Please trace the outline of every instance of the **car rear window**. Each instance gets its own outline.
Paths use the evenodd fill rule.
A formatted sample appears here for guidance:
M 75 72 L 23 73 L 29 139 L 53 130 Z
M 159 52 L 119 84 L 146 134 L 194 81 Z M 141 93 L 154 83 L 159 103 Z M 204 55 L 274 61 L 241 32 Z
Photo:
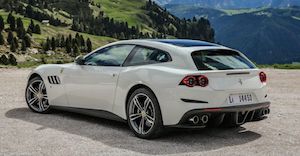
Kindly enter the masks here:
M 198 70 L 223 70 L 242 69 L 252 69 L 256 68 L 256 66 L 244 56 L 237 52 L 228 50 L 205 50 L 203 51 L 197 51 L 192 53 L 192 57 L 196 66 L 197 66 Z

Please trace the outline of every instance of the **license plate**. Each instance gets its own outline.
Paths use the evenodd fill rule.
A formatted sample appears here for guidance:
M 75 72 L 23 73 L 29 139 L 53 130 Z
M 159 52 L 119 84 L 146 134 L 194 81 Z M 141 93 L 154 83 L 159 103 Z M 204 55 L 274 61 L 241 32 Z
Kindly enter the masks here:
M 253 102 L 253 98 L 252 94 L 248 93 L 246 94 L 238 94 L 230 95 L 228 99 L 228 103 L 231 104 L 244 104 L 251 103 Z

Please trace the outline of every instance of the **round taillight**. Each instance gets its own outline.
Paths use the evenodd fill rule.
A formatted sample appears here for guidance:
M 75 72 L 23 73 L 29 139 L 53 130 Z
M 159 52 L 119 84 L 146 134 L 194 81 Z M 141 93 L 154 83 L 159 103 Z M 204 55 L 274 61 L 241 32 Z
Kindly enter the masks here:
M 199 86 L 204 87 L 208 86 L 209 82 L 208 78 L 206 76 L 200 75 L 198 78 L 198 80 Z
M 260 72 L 259 74 L 260 80 L 263 84 L 264 83 L 267 81 L 267 76 L 264 72 Z
M 188 76 L 186 77 L 182 80 L 182 82 L 183 84 L 189 87 L 194 87 L 196 84 L 196 78 L 193 76 Z

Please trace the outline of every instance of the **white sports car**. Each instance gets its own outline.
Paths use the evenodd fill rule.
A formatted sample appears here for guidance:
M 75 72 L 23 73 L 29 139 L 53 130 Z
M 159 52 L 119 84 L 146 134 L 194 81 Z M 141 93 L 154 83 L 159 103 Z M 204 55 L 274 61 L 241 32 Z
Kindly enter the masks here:
M 264 119 L 269 112 L 270 103 L 267 98 L 266 87 L 266 74 L 258 68 L 240 52 L 217 44 L 192 40 L 177 40 L 130 40 L 111 43 L 92 52 L 83 57 L 77 57 L 74 63 L 59 65 L 52 64 L 39 66 L 30 73 L 25 97 L 29 108 L 38 113 L 48 113 L 50 109 L 61 109 L 115 120 L 126 121 L 136 136 L 147 139 L 157 137 L 162 131 L 164 127 L 201 128 L 211 125 L 216 126 L 223 124 L 229 126 L 238 126 L 254 120 Z

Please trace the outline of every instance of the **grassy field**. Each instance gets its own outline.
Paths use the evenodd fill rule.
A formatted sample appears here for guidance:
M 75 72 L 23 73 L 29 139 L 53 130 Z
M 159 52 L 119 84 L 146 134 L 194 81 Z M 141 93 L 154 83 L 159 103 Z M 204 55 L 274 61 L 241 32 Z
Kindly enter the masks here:
M 128 22 L 129 26 L 136 26 L 138 25 L 142 30 L 146 32 L 152 31 L 154 30 L 150 28 L 146 25 L 151 21 L 147 15 L 146 17 L 146 11 L 141 8 L 146 4 L 146 0 L 94 0 L 95 4 L 99 3 L 101 4 L 101 8 L 108 17 L 113 18 L 118 21 L 121 21 Z
M 36 44 L 37 47 L 39 44 L 47 39 L 47 37 L 51 37 L 53 36 L 55 37 L 59 35 L 59 34 L 67 36 L 67 35 L 72 34 L 74 37 L 77 32 L 70 30 L 70 28 L 68 27 L 62 27 L 48 26 L 44 25 L 38 21 L 34 20 L 35 25 L 36 24 L 39 24 L 41 27 L 42 34 L 41 35 L 37 34 L 33 34 L 32 38 Z M 80 33 L 78 34 L 82 34 L 85 39 L 88 38 L 90 38 L 93 44 L 93 48 L 96 48 L 104 45 L 110 42 L 116 41 L 116 39 L 108 37 L 102 36 L 97 36 L 84 33 Z M 31 19 L 17 14 L 13 14 L 16 18 L 21 17 L 24 24 L 24 26 L 27 30 L 27 28 L 30 23 Z M 4 18 L 5 22 L 9 13 L 4 11 L 5 10 L 0 10 L 0 15 Z M 6 26 L 7 27 L 8 27 L 7 23 Z
M 45 63 L 53 63 L 55 64 L 72 62 L 74 58 L 70 57 L 69 55 L 65 54 L 59 50 L 56 50 L 56 54 L 50 56 L 43 54 L 19 54 L 15 53 L 16 58 L 17 56 L 18 63 L 17 67 L 22 68 L 34 67 Z M 67 36 L 70 34 L 73 36 L 75 36 L 77 32 L 70 30 L 70 27 L 57 27 L 49 25 L 50 26 L 44 25 L 38 21 L 34 20 L 33 20 L 35 24 L 39 24 L 41 28 L 41 34 L 32 34 L 32 48 L 35 48 L 40 49 L 41 47 L 40 48 L 41 43 L 46 41 L 47 37 L 57 37 L 58 35 L 62 35 Z M 84 33 L 78 33 L 81 34 L 85 39 L 89 38 L 92 42 L 93 46 L 93 49 L 95 49 L 106 44 L 111 42 L 116 41 L 116 39 L 108 37 L 102 36 L 97 36 Z M 26 29 L 27 29 L 31 21 L 31 19 L 18 14 L 13 14 L 15 18 L 21 18 L 23 22 L 25 30 Z M 0 55 L 10 51 L 8 46 L 0 46 Z M 5 22 L 9 13 L 4 11 L 0 9 L 0 16 L 2 16 Z M 4 31 L 3 33 L 6 40 L 8 33 Z M 4 28 L 9 28 L 9 24 L 6 24 Z M 11 67 L 9 66 L 5 66 L 1 65 L 1 67 Z M 44 61 L 41 61 L 43 57 Z M 16 37 L 16 32 L 15 35 Z
M 282 69 L 300 69 L 300 63 L 296 63 L 294 64 L 280 64 L 266 65 L 258 65 L 259 68 L 267 68 Z

